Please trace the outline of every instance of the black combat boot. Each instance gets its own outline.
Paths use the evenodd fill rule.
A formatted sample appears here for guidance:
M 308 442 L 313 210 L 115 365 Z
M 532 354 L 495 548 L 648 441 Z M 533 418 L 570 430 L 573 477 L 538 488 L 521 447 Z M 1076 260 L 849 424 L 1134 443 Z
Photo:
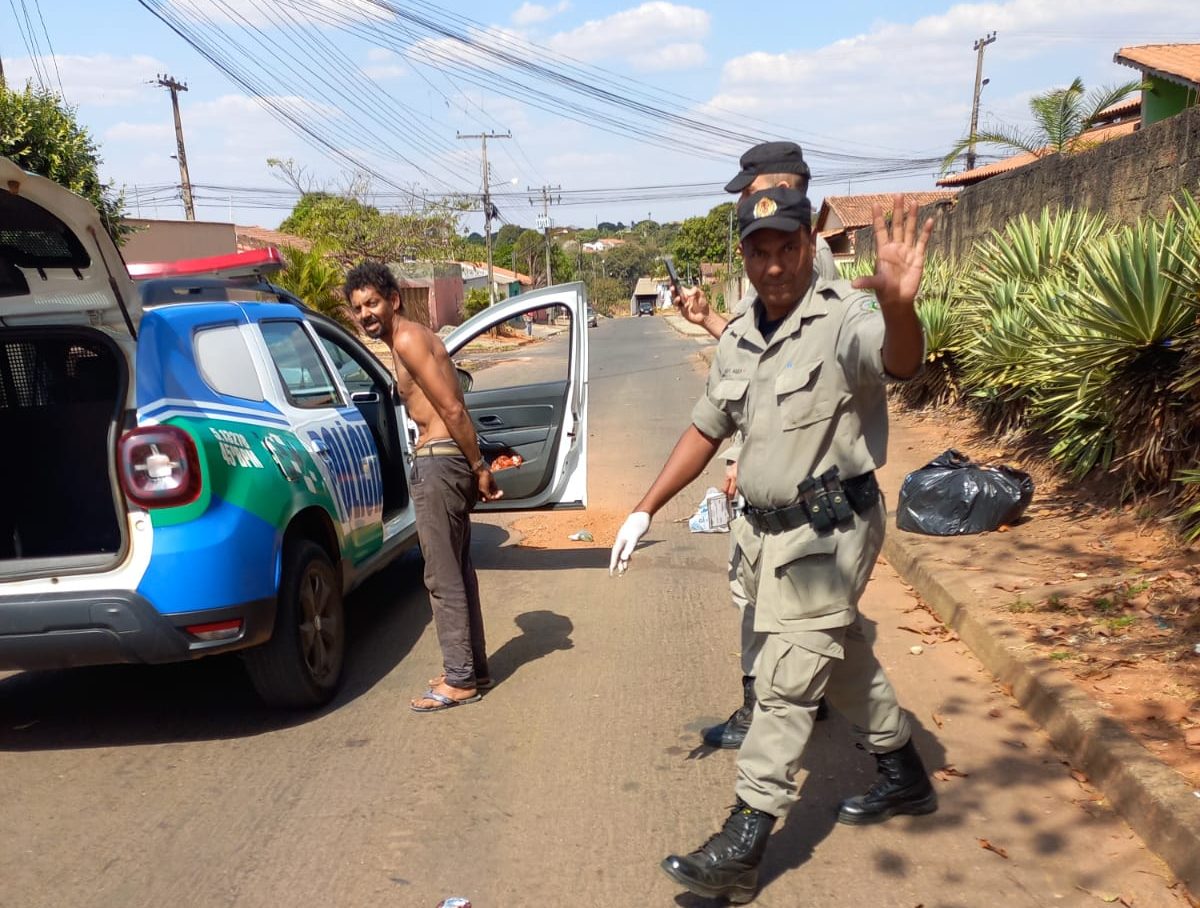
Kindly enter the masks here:
M 740 748 L 750 727 L 756 700 L 754 689 L 754 678 L 750 676 L 743 676 L 743 686 L 744 698 L 743 705 L 733 712 L 728 720 L 724 723 L 704 729 L 702 733 L 703 743 L 714 748 L 735 749 Z M 828 717 L 828 708 L 823 697 L 818 703 L 815 721 L 822 721 Z
M 750 727 L 756 700 L 754 688 L 755 680 L 753 676 L 745 675 L 742 680 L 743 688 L 743 704 L 731 714 L 726 722 L 703 730 L 702 737 L 704 744 L 715 748 L 736 749 L 740 747 Z
M 753 900 L 758 888 L 758 868 L 776 817 L 749 807 L 739 799 L 722 829 L 697 850 L 686 856 L 669 855 L 660 865 L 670 877 L 693 893 L 709 898 L 723 897 L 735 904 L 743 904 Z
M 878 765 L 879 778 L 865 794 L 844 800 L 839 807 L 838 822 L 851 825 L 861 825 L 882 822 L 897 814 L 919 815 L 933 813 L 937 808 L 937 797 L 916 748 L 911 740 L 901 748 L 892 752 L 874 755 Z

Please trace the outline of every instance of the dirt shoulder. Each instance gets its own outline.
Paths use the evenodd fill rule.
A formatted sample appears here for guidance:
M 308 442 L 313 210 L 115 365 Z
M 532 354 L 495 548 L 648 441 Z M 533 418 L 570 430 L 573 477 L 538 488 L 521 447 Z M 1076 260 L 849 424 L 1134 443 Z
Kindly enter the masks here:
M 991 533 L 951 538 L 917 537 L 932 568 L 978 596 L 975 605 L 984 617 L 1012 627 L 1026 640 L 1027 651 L 1051 661 L 1084 694 L 1159 759 L 1184 776 L 1194 789 L 1200 789 L 1200 652 L 1200 569 L 1195 552 L 1181 548 L 1162 523 L 1139 518 L 1135 508 L 1116 509 L 1096 504 L 1112 497 L 1103 483 L 1073 484 L 1018 445 L 986 436 L 961 411 L 911 412 L 893 407 L 889 462 L 880 475 L 893 510 L 902 478 L 951 446 L 982 462 L 1003 462 L 1030 472 L 1038 486 L 1032 504 L 1020 524 Z

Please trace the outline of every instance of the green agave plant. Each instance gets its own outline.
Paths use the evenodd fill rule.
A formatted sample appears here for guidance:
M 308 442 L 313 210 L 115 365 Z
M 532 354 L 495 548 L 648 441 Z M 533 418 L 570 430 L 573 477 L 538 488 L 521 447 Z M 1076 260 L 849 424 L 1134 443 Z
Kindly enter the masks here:
M 874 273 L 875 263 L 874 255 L 851 261 L 843 261 L 838 263 L 838 268 L 842 279 L 847 280 L 852 280 L 855 278 L 870 275 Z
M 958 287 L 960 276 L 950 261 L 940 256 L 932 256 L 926 261 L 917 303 L 917 311 L 925 332 L 926 364 L 921 373 L 912 380 L 898 386 L 897 393 L 906 404 L 913 407 L 938 406 L 957 401 L 961 394 L 960 366 L 958 358 L 968 336 L 969 313 L 959 298 Z
M 1115 466 L 1134 490 L 1152 490 L 1164 486 L 1192 454 L 1200 438 L 1176 388 L 1188 343 L 1197 337 L 1198 302 L 1172 274 L 1185 239 L 1173 214 L 1159 222 L 1148 218 L 1095 241 L 1082 252 L 1076 330 L 1064 324 L 1063 348 L 1071 353 L 1074 368 L 1089 376 L 1080 389 L 1080 401 L 1089 396 L 1102 399 L 1112 411 Z
M 1070 210 L 1054 213 L 1045 207 L 1036 221 L 1024 215 L 1009 221 L 1001 231 L 993 231 L 991 237 L 978 244 L 973 252 L 968 287 L 987 287 L 1003 281 L 1031 282 L 1041 280 L 1053 271 L 1073 268 L 1080 251 L 1109 228 L 1105 216 L 1089 212 Z
M 1182 487 L 1177 497 L 1181 505 L 1176 516 L 1182 536 L 1189 542 L 1200 540 L 1200 469 L 1189 469 L 1181 472 L 1176 479 Z
M 965 317 L 964 334 L 968 333 L 960 355 L 963 385 L 972 406 L 986 427 L 992 431 L 1007 432 L 1021 427 L 1025 421 L 1025 412 L 1033 388 L 1030 383 L 1034 362 L 1030 340 L 1034 326 L 1029 302 L 1022 294 L 1020 285 L 1012 280 L 991 286 L 977 298 L 978 305 Z

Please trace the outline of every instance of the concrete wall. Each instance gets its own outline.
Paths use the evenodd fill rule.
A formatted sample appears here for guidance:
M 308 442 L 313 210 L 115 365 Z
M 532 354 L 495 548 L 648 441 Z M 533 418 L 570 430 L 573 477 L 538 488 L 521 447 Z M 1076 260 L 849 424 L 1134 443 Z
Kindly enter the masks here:
M 1163 215 L 1172 209 L 1172 201 L 1182 187 L 1200 193 L 1200 108 L 1191 108 L 1172 118 L 1146 126 L 1132 134 L 1074 155 L 1053 155 L 1009 173 L 990 178 L 961 191 L 952 207 L 941 205 L 926 206 L 921 215 L 935 218 L 935 230 L 930 249 L 957 259 L 965 256 L 975 243 L 1022 213 L 1036 219 L 1045 205 L 1055 209 L 1080 209 L 1103 213 L 1120 223 L 1132 223 L 1142 214 Z M 861 257 L 874 254 L 873 230 L 863 229 L 856 236 L 856 256 Z
M 231 254 L 238 252 L 234 225 L 229 223 L 128 218 L 126 222 L 136 230 L 125 240 L 121 250 L 123 258 L 129 263 L 148 263 Z

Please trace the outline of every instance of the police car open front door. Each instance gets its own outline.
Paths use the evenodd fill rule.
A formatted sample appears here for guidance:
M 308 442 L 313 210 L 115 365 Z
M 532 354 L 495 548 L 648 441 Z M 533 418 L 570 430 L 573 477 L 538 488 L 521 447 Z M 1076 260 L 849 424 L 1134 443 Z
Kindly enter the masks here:
M 586 325 L 586 292 L 581 282 L 535 290 L 497 303 L 454 330 L 444 341 L 462 381 L 466 403 L 487 459 L 495 465 L 495 479 L 505 495 L 500 501 L 480 504 L 479 510 L 519 510 L 537 508 L 581 508 L 586 506 L 588 335 Z

